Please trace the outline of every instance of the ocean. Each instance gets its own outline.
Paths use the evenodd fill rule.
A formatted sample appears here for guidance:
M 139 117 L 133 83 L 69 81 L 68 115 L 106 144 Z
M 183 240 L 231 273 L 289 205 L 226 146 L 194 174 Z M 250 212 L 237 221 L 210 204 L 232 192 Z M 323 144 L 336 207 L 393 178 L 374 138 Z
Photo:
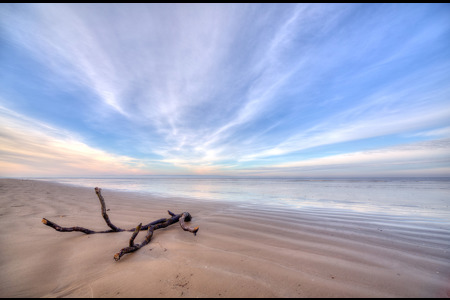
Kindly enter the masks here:
M 140 193 L 163 197 L 179 197 L 212 201 L 234 202 L 239 205 L 256 205 L 260 206 L 290 208 L 312 210 L 388 215 L 405 218 L 423 219 L 427 222 L 450 223 L 450 178 L 277 178 L 233 177 L 205 176 L 131 176 L 129 177 L 61 177 L 32 178 L 28 179 L 51 181 L 66 184 L 93 188 L 97 186 L 104 190 L 127 191 Z

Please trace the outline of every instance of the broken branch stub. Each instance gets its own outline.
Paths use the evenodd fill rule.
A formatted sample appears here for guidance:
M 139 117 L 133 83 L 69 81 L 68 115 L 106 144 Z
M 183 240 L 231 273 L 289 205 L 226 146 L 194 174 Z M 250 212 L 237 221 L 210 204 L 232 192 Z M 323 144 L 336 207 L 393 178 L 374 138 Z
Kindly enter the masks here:
M 189 212 L 184 212 L 180 214 L 176 214 L 168 210 L 170 218 L 162 218 L 144 225 L 141 222 L 136 228 L 128 229 L 123 229 L 116 226 L 111 222 L 106 212 L 105 200 L 101 194 L 101 189 L 96 186 L 95 190 L 100 202 L 102 211 L 102 215 L 106 223 L 112 229 L 101 231 L 96 231 L 78 226 L 70 227 L 62 227 L 53 222 L 52 222 L 45 218 L 42 219 L 42 223 L 60 232 L 69 232 L 78 231 L 87 234 L 104 233 L 128 231 L 133 232 L 133 233 L 129 241 L 129 246 L 121 249 L 119 252 L 114 255 L 114 259 L 117 261 L 125 254 L 136 251 L 149 243 L 155 230 L 166 227 L 179 221 L 181 228 L 185 231 L 192 232 L 195 236 L 200 227 L 190 227 L 184 222 L 189 222 L 192 218 Z M 142 230 L 147 230 L 147 234 L 144 240 L 141 244 L 135 244 L 134 241 L 138 234 Z

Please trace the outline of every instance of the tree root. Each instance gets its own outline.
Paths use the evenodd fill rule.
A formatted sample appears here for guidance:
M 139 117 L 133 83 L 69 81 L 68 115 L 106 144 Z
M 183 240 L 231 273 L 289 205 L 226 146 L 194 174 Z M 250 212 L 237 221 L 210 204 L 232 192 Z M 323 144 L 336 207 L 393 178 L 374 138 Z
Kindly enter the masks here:
M 86 234 L 105 233 L 128 231 L 133 232 L 133 233 L 129 241 L 129 246 L 121 249 L 119 252 L 114 255 L 114 259 L 117 261 L 125 254 L 136 251 L 149 243 L 155 230 L 166 227 L 179 221 L 181 228 L 185 231 L 192 232 L 195 236 L 199 228 L 198 226 L 194 228 L 187 226 L 185 222 L 189 222 L 192 218 L 189 212 L 184 212 L 180 214 L 175 214 L 168 210 L 170 218 L 162 218 L 144 225 L 141 222 L 136 228 L 128 229 L 122 229 L 112 224 L 106 212 L 105 200 L 101 194 L 101 189 L 96 186 L 95 190 L 100 202 L 102 211 L 102 215 L 106 223 L 112 229 L 101 231 L 96 231 L 78 226 L 72 227 L 62 227 L 53 222 L 52 222 L 45 218 L 42 219 L 42 223 L 60 232 L 69 232 L 78 231 Z M 147 230 L 147 234 L 144 240 L 141 244 L 135 244 L 134 241 L 136 237 L 141 230 Z

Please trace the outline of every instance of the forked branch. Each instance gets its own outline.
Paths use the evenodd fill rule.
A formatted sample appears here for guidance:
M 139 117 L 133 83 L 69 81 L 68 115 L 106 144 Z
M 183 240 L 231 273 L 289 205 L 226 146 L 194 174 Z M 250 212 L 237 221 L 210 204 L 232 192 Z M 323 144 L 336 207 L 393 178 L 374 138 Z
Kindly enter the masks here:
M 42 223 L 61 232 L 69 232 L 78 231 L 87 234 L 116 232 L 129 231 L 133 233 L 129 241 L 129 246 L 122 249 L 114 255 L 114 259 L 117 261 L 125 254 L 136 251 L 149 243 L 155 230 L 166 227 L 179 221 L 180 225 L 183 230 L 191 232 L 195 235 L 199 229 L 198 226 L 194 228 L 187 226 L 185 222 L 189 222 L 192 218 L 188 212 L 184 212 L 180 214 L 175 214 L 168 210 L 170 218 L 162 218 L 144 225 L 141 222 L 136 228 L 128 229 L 123 229 L 116 226 L 111 222 L 106 212 L 105 200 L 101 194 L 101 189 L 96 186 L 95 190 L 100 202 L 102 211 L 102 215 L 106 223 L 112 229 L 101 231 L 96 231 L 82 227 L 77 226 L 73 227 L 62 227 L 53 222 L 52 222 L 45 218 L 42 219 Z M 147 230 L 147 234 L 144 240 L 141 244 L 135 244 L 134 241 L 136 237 L 141 230 Z

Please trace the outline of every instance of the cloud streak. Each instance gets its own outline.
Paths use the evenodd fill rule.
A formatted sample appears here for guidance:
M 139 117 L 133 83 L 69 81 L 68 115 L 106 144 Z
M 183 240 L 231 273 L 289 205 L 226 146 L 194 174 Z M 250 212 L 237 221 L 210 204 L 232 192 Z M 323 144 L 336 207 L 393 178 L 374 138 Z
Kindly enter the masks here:
M 13 112 L 0 106 L 0 166 L 2 176 L 19 176 L 26 174 L 33 176 L 53 176 L 54 174 L 73 175 L 81 176 L 87 174 L 95 175 L 124 174 L 132 174 L 137 175 L 148 174 L 150 168 L 158 168 L 158 162 L 152 162 L 148 160 L 137 160 L 131 157 L 116 155 L 89 146 L 82 142 L 76 134 L 56 128 Z
M 366 175 L 375 176 L 396 176 L 400 175 L 405 176 L 409 172 L 414 171 L 416 176 L 424 176 L 437 175 L 446 176 L 450 170 L 450 138 L 407 144 L 398 146 L 366 151 L 362 151 L 328 156 L 300 161 L 272 165 L 267 167 L 256 167 L 249 169 L 241 170 L 248 174 L 272 174 L 285 175 L 295 173 L 305 176 L 314 176 L 326 174 L 331 177 L 336 176 L 358 176 L 364 171 Z

